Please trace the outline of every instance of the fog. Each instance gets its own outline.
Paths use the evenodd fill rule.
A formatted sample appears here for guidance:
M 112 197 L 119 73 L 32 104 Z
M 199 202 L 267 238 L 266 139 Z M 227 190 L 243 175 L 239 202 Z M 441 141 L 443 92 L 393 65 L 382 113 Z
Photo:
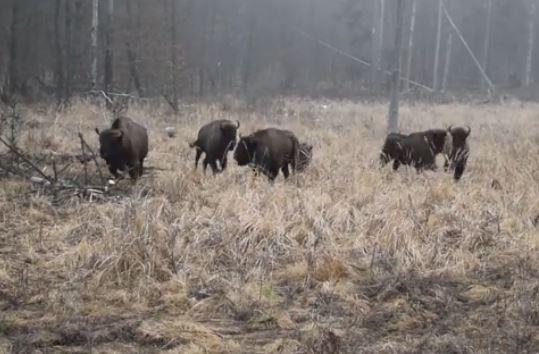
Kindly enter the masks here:
M 146 97 L 163 96 L 175 102 L 183 97 L 234 94 L 253 96 L 287 94 L 340 97 L 359 97 L 386 96 L 389 91 L 388 72 L 393 69 L 397 11 L 396 0 L 256 0 L 155 0 L 2 0 L 0 19 L 0 81 L 5 90 L 32 99 L 55 97 L 60 100 L 95 90 L 129 93 Z M 537 30 L 534 2 L 526 0 L 445 0 L 446 13 L 439 10 L 441 2 L 432 0 L 403 0 L 403 17 L 401 61 L 402 91 L 420 95 L 429 91 L 468 92 L 488 92 L 489 86 L 481 73 L 480 66 L 498 91 L 532 85 L 539 69 L 538 57 L 533 50 Z M 421 85 L 408 86 L 406 78 Z M 448 16 L 453 20 L 455 27 L 451 26 Z

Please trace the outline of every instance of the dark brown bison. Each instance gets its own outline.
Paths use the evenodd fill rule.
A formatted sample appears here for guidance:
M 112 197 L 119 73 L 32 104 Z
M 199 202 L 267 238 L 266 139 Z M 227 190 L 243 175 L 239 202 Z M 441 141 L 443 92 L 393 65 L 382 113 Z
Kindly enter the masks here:
M 445 164 L 444 169 L 454 171 L 454 178 L 457 182 L 461 178 L 464 172 L 469 154 L 469 147 L 467 143 L 467 139 L 471 132 L 471 128 L 469 126 L 463 127 L 453 127 L 451 126 L 447 129 L 451 136 L 451 142 L 448 154 L 448 159 Z
M 303 172 L 307 167 L 310 163 L 312 159 L 312 152 L 313 146 L 307 143 L 301 143 L 299 144 L 298 153 L 298 158 L 296 166 L 296 171 L 299 172 Z
M 199 159 L 204 151 L 205 157 L 203 163 L 204 173 L 209 163 L 214 174 L 224 170 L 227 165 L 227 156 L 228 152 L 234 150 L 236 143 L 236 135 L 240 125 L 238 120 L 235 124 L 229 120 L 216 120 L 205 125 L 199 130 L 197 140 L 189 144 L 191 148 L 196 147 L 195 170 L 198 166 Z M 217 161 L 220 165 L 220 169 L 218 168 Z
M 397 133 L 390 133 L 385 140 L 380 157 L 380 162 L 384 165 L 393 160 L 393 169 L 397 170 L 401 164 L 415 167 L 419 171 L 426 169 L 436 170 L 435 159 L 437 155 L 447 150 L 450 143 L 449 132 L 442 129 L 435 129 L 413 133 L 409 135 L 405 135 Z
M 148 152 L 148 136 L 147 129 L 125 116 L 115 119 L 110 129 L 100 132 L 96 127 L 96 131 L 99 136 L 100 148 L 100 155 L 106 162 L 110 171 L 117 179 L 118 175 L 117 170 L 123 171 L 127 170 L 131 178 L 135 179 L 143 175 L 143 162 Z
M 276 177 L 281 169 L 285 178 L 289 177 L 289 164 L 295 174 L 298 159 L 299 143 L 295 135 L 291 131 L 272 128 L 260 130 L 248 136 L 241 137 L 234 153 L 234 158 L 240 166 L 249 165 L 261 170 L 272 182 Z

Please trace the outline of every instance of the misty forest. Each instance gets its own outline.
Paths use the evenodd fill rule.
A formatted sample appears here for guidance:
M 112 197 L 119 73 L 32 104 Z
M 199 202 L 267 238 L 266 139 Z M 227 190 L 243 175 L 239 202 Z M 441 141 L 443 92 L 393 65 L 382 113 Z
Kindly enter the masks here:
M 539 353 L 539 47 L 538 1 L 534 0 L 0 0 L 0 353 Z

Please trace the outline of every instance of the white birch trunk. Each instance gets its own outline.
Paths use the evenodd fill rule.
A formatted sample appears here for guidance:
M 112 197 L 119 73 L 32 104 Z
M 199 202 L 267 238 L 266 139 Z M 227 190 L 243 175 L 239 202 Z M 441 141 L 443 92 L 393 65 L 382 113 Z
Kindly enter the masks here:
M 405 76 L 407 80 L 406 79 L 405 86 L 405 90 L 409 90 L 410 85 L 409 81 L 411 77 L 411 67 L 413 55 L 414 35 L 415 30 L 416 14 L 417 0 L 412 0 L 409 32 L 408 43 L 407 59 L 406 66 L 406 72 Z
M 393 50 L 393 68 L 391 84 L 390 102 L 388 120 L 388 132 L 398 132 L 399 102 L 401 55 L 402 47 L 403 17 L 403 0 L 396 0 L 396 9 L 397 23 L 395 33 L 395 44 Z
M 97 85 L 97 72 L 98 64 L 97 66 L 98 43 L 99 11 L 99 0 L 92 0 L 92 17 L 91 40 L 91 72 L 92 88 L 95 89 Z
M 535 21 L 536 5 L 535 0 L 532 0 L 531 5 L 529 18 L 528 29 L 528 48 L 526 60 L 525 85 L 527 88 L 532 82 L 532 63 L 534 47 L 535 35 Z
M 442 17 L 442 8 L 443 0 L 438 0 L 438 17 L 437 26 L 435 54 L 434 62 L 433 79 L 433 88 L 436 92 L 438 90 L 439 74 L 439 62 L 441 42 Z
M 487 0 L 487 16 L 485 32 L 485 39 L 483 49 L 482 66 L 487 73 L 488 65 L 488 60 L 490 44 L 491 29 L 492 7 L 492 0 Z M 484 79 L 482 79 L 482 87 L 486 89 L 486 83 Z
M 451 59 L 452 47 L 452 43 L 453 35 L 451 31 L 448 35 L 446 46 L 446 56 L 445 61 L 443 78 L 441 91 L 446 93 L 447 87 L 448 77 L 450 69 Z

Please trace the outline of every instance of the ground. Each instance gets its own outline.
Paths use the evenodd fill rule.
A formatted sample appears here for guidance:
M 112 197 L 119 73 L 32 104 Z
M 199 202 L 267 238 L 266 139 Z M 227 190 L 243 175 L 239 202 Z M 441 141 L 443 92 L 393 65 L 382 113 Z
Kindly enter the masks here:
M 290 98 L 276 100 L 252 109 L 233 99 L 222 99 L 218 102 L 185 104 L 177 117 L 157 103 L 132 105 L 127 114 L 148 126 L 151 146 L 145 175 L 137 184 L 123 179 L 103 198 L 56 197 L 33 187 L 27 178 L 4 173 L 0 175 L 0 352 L 15 353 L 450 353 L 539 353 L 539 104 L 472 105 L 460 104 L 443 105 L 405 104 L 401 109 L 401 129 L 405 132 L 455 124 L 471 125 L 469 166 L 460 182 L 455 183 L 450 174 L 439 171 L 420 174 L 408 169 L 379 168 L 378 157 L 385 133 L 387 104 L 367 104 L 344 101 L 315 101 Z M 274 186 L 230 159 L 227 171 L 215 177 L 194 170 L 194 151 L 187 146 L 203 123 L 220 118 L 240 120 L 243 135 L 268 125 L 292 129 L 301 140 L 314 144 L 313 163 L 305 172 L 286 181 L 280 175 Z M 82 164 L 68 156 L 80 154 L 79 131 L 95 150 L 98 143 L 94 128 L 111 124 L 105 109 L 81 101 L 62 112 L 43 106 L 20 107 L 24 123 L 19 136 L 19 146 L 52 176 L 49 154 L 56 154 L 58 177 L 85 180 Z M 100 181 L 94 165 L 87 165 L 91 184 Z M 167 126 L 177 127 L 177 135 L 171 139 L 164 133 Z M 12 158 L 5 148 L 0 148 L 2 159 Z

